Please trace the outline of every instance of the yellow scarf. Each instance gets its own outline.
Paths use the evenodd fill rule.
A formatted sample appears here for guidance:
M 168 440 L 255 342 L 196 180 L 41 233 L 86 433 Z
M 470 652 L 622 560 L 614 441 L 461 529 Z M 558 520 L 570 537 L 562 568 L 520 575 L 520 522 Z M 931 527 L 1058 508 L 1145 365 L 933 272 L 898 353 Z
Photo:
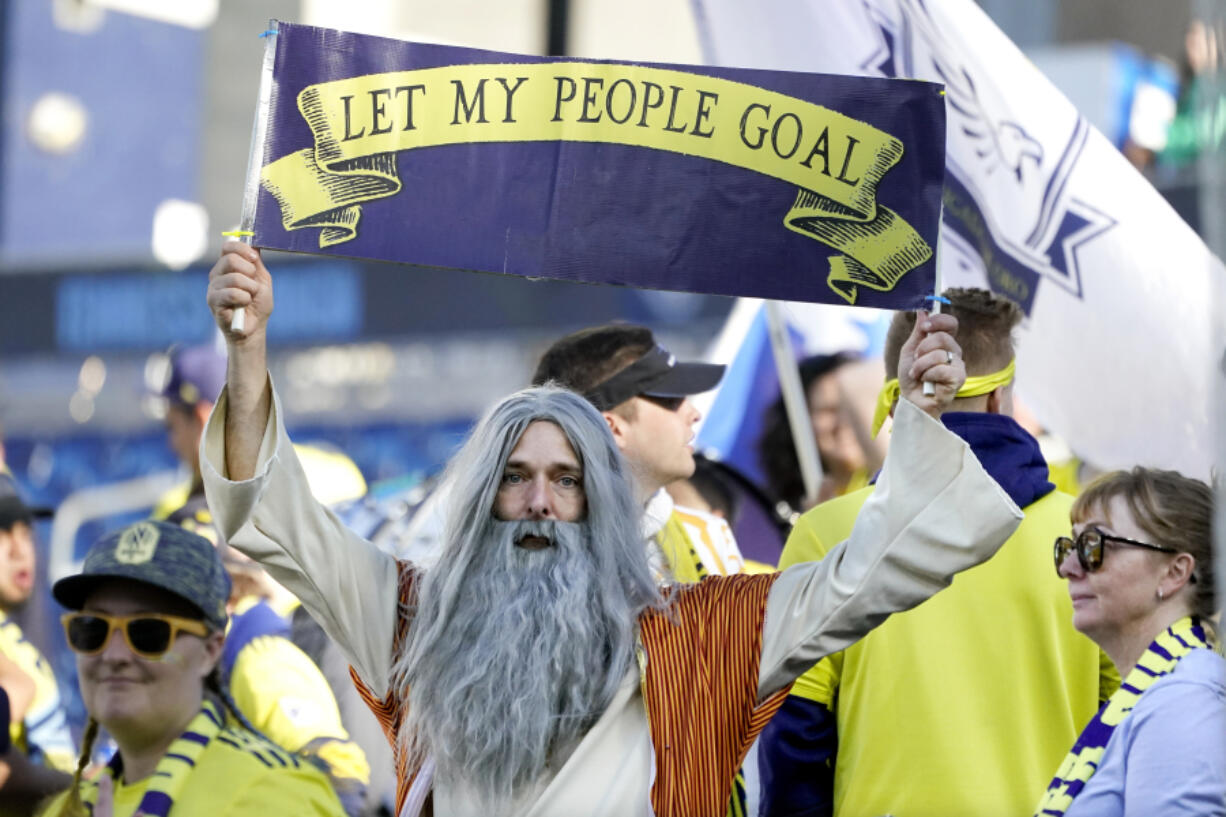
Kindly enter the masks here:
M 955 396 L 962 398 L 979 396 L 990 393 L 996 389 L 1010 383 L 1014 378 L 1016 366 L 1016 359 L 1000 370 L 986 375 L 968 377 Z M 876 437 L 900 395 L 900 387 L 898 378 L 887 380 L 879 394 L 872 425 L 872 435 Z
M 219 705 L 207 699 L 202 702 L 201 710 L 188 725 L 186 730 L 172 743 L 157 765 L 136 812 L 140 817 L 168 817 L 177 797 L 202 754 L 225 725 L 225 713 Z M 122 772 L 122 757 L 117 752 L 108 765 L 107 771 L 114 779 L 119 779 Z M 83 798 L 92 813 L 98 790 L 95 784 Z

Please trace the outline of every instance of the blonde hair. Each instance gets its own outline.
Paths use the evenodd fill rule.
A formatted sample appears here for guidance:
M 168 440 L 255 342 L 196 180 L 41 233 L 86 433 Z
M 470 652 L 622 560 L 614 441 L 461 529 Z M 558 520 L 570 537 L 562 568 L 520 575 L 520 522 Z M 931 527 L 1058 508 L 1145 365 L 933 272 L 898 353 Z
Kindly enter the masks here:
M 90 761 L 95 743 L 100 729 L 99 724 L 94 718 L 89 717 L 82 739 L 82 748 L 74 774 L 68 796 L 61 807 L 56 817 L 91 817 L 81 798 L 80 788 L 82 776 Z
M 1105 509 L 1112 499 L 1122 497 L 1136 523 L 1154 542 L 1191 555 L 1195 562 L 1193 570 L 1194 585 L 1192 613 L 1209 625 L 1218 609 L 1212 535 L 1213 492 L 1209 485 L 1199 480 L 1186 477 L 1177 472 L 1137 466 L 1130 470 L 1107 473 L 1092 482 L 1076 500 L 1070 511 L 1072 522 L 1082 521 L 1095 509 Z

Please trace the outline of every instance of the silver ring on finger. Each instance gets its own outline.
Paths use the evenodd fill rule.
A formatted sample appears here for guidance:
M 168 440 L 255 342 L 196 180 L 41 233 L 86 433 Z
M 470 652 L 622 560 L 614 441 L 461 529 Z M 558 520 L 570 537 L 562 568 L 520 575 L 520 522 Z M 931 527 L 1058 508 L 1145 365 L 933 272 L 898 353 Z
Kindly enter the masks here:
M 947 358 L 947 365 L 951 365 L 954 361 L 954 355 L 951 350 L 946 350 Z

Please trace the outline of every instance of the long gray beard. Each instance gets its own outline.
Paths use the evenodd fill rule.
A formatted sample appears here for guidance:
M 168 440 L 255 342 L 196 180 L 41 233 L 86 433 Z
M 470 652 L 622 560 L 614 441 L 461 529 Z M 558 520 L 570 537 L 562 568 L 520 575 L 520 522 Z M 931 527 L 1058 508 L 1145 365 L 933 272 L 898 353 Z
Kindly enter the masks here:
M 591 555 L 587 525 L 553 522 L 493 522 L 488 544 L 476 549 L 470 565 L 440 563 L 425 580 L 420 604 L 406 649 L 393 670 L 397 690 L 408 688 L 409 713 L 401 732 L 402 748 L 418 757 L 433 756 L 439 783 L 463 782 L 490 804 L 508 801 L 516 789 L 539 778 L 551 761 L 568 752 L 603 713 L 632 662 L 635 615 L 628 601 L 609 605 L 607 592 L 596 592 L 600 579 Z M 527 534 L 548 536 L 554 545 L 534 552 L 514 544 Z M 443 598 L 446 579 L 434 571 L 462 571 L 462 579 L 452 599 Z

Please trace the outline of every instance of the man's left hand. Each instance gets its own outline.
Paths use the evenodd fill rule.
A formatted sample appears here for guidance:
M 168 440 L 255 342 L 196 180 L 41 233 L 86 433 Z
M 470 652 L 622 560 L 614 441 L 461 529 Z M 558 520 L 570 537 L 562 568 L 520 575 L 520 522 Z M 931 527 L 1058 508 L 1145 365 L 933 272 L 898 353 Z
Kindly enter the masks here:
M 960 348 L 954 338 L 958 324 L 956 318 L 948 314 L 930 314 L 920 311 L 917 316 L 915 328 L 901 350 L 898 369 L 900 394 L 933 417 L 938 418 L 949 407 L 966 378 L 966 371 Z M 934 395 L 923 395 L 924 382 L 932 382 Z

